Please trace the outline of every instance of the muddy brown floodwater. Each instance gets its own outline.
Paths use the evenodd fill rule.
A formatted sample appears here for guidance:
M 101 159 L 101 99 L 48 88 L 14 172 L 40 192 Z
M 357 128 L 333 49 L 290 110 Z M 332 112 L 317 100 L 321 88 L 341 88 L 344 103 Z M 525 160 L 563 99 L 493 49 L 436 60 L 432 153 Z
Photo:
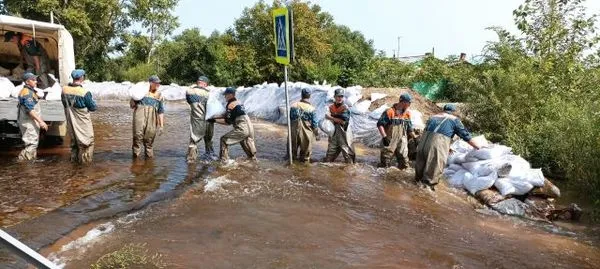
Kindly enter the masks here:
M 166 115 L 166 133 L 155 141 L 156 157 L 153 161 L 131 161 L 131 112 L 125 102 L 101 102 L 99 110 L 94 116 L 97 145 L 94 164 L 85 168 L 68 163 L 68 148 L 41 149 L 41 160 L 32 165 L 15 164 L 12 160 L 17 154 L 16 150 L 2 153 L 3 166 L 0 173 L 0 226 L 67 268 L 87 268 L 99 258 L 128 244 L 144 244 L 150 251 L 161 253 L 168 268 L 599 268 L 600 256 L 597 240 L 575 225 L 568 229 L 551 224 L 486 214 L 475 210 L 462 191 L 440 188 L 435 194 L 418 188 L 412 182 L 413 173 L 373 168 L 379 155 L 376 149 L 358 148 L 358 165 L 314 163 L 289 167 L 285 164 L 285 127 L 255 120 L 259 164 L 245 162 L 240 146 L 234 146 L 230 155 L 239 158 L 232 165 L 220 166 L 208 160 L 188 165 L 185 160 L 189 129 L 187 104 L 178 102 L 168 103 Z M 0 248 L 0 268 L 27 268 L 24 263 Z M 322 159 L 327 141 L 323 138 L 315 147 L 314 160 Z M 215 147 L 219 138 L 229 127 L 216 126 Z

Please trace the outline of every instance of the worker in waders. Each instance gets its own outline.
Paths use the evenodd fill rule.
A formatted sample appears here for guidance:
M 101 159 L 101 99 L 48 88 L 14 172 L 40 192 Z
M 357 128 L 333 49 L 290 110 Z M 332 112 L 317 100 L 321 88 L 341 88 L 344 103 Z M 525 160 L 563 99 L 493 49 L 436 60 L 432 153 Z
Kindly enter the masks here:
M 423 135 L 417 148 L 417 154 L 415 166 L 416 180 L 425 184 L 434 190 L 434 186 L 438 183 L 446 163 L 450 148 L 451 140 L 454 135 L 457 135 L 476 149 L 481 148 L 472 140 L 472 136 L 465 128 L 460 119 L 453 114 L 456 110 L 456 106 L 452 104 L 448 104 L 444 106 L 444 112 L 433 116 L 427 121 L 424 135 Z
M 227 88 L 224 92 L 225 99 L 227 100 L 226 110 L 225 114 L 217 117 L 215 117 L 217 123 L 227 125 L 233 125 L 233 130 L 230 131 L 222 136 L 220 140 L 220 158 L 221 162 L 225 163 L 229 160 L 228 150 L 228 146 L 234 144 L 239 143 L 249 159 L 256 162 L 256 149 L 254 141 L 254 129 L 249 117 L 244 110 L 243 106 L 235 97 L 236 92 L 234 88 Z
M 75 69 L 71 74 L 73 82 L 68 85 L 63 87 L 61 97 L 65 112 L 67 123 L 67 127 L 71 140 L 71 161 L 81 163 L 79 164 L 91 163 L 93 159 L 94 143 L 94 132 L 90 112 L 96 111 L 97 107 L 91 93 L 82 86 L 85 76 L 85 71 L 81 69 Z
M 194 162 L 198 156 L 198 143 L 204 138 L 206 154 L 209 155 L 213 152 L 211 140 L 209 145 L 207 139 L 209 124 L 211 127 L 210 139 L 212 140 L 212 131 L 214 128 L 214 120 L 205 120 L 206 111 L 206 107 L 209 95 L 209 91 L 206 87 L 208 86 L 208 78 L 205 76 L 200 76 L 197 81 L 197 85 L 187 90 L 186 95 L 186 99 L 191 108 L 190 119 L 190 140 L 188 148 L 187 158 L 188 162 Z
M 409 167 L 408 148 L 408 136 L 414 137 L 413 129 L 409 111 L 408 110 L 411 104 L 412 98 L 407 92 L 400 95 L 399 102 L 394 104 L 392 107 L 383 112 L 377 123 L 378 129 L 382 137 L 382 145 L 380 157 L 380 162 L 378 166 L 386 168 L 390 166 L 391 157 L 396 157 L 398 168 L 401 169 L 405 169 Z
M 37 76 L 32 73 L 28 72 L 23 75 L 24 86 L 22 90 L 20 91 L 18 99 L 18 123 L 25 148 L 20 153 L 18 157 L 18 161 L 32 161 L 36 159 L 37 155 L 37 148 L 39 143 L 40 129 L 47 131 L 48 127 L 41 117 L 41 110 L 39 104 L 39 98 L 36 93 L 37 80 Z
M 139 101 L 131 100 L 130 103 L 130 107 L 134 109 L 133 118 L 133 144 L 132 149 L 134 158 L 139 158 L 145 148 L 145 158 L 153 158 L 153 143 L 156 136 L 162 134 L 164 123 L 164 99 L 158 91 L 161 82 L 158 76 L 154 75 L 149 78 L 150 85 L 148 93 Z
M 16 44 L 19 50 L 21 57 L 24 61 L 25 66 L 24 67 L 25 71 L 37 75 L 40 83 L 37 87 L 44 89 L 53 85 L 55 81 L 49 76 L 50 69 L 49 66 L 50 61 L 47 53 L 39 41 L 35 40 L 33 36 L 19 32 L 9 31 L 4 34 L 4 42 L 11 42 Z
M 318 134 L 318 125 L 316 119 L 315 108 L 309 101 L 311 94 L 310 90 L 305 88 L 301 92 L 301 100 L 293 104 L 290 109 L 291 129 L 291 134 L 292 156 L 294 160 L 298 160 L 302 162 L 309 162 L 312 151 L 312 146 Z
M 335 129 L 333 136 L 329 137 L 329 144 L 324 162 L 333 162 L 338 157 L 341 151 L 346 163 L 355 163 L 355 155 L 352 143 L 353 138 L 351 129 L 349 125 L 350 116 L 350 112 L 348 108 L 344 103 L 344 95 L 342 89 L 336 89 L 334 92 L 334 97 L 335 99 L 333 104 L 329 106 L 329 112 L 325 117 L 333 122 Z

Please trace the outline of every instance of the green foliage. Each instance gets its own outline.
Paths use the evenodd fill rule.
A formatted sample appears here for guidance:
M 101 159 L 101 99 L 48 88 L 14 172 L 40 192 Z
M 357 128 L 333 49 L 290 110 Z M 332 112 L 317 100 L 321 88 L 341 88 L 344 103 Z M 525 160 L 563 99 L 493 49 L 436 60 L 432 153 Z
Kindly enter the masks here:
M 587 51 L 596 46 L 598 40 L 595 36 L 594 16 L 588 16 L 583 12 L 582 1 L 529 0 L 515 12 L 515 20 L 522 32 L 522 40 L 501 29 L 496 29 L 500 41 L 488 45 L 484 64 L 466 73 L 463 81 L 458 81 L 462 90 L 461 95 L 469 101 L 469 116 L 475 129 L 485 132 L 494 140 L 510 145 L 515 151 L 531 161 L 534 166 L 543 167 L 548 177 L 573 180 L 587 192 L 600 197 L 600 131 L 597 127 L 600 123 L 600 95 L 596 89 L 600 79 L 600 73 L 591 57 L 585 57 Z
M 410 82 L 416 69 L 413 65 L 403 63 L 395 59 L 388 58 L 383 56 L 377 56 L 368 60 L 364 69 L 360 71 L 360 78 L 357 84 L 369 87 L 406 87 L 410 86 Z
M 160 74 L 160 73 L 156 71 L 156 66 L 152 63 L 143 63 L 136 65 L 127 69 L 127 70 L 123 72 L 122 76 L 123 80 L 135 82 L 143 81 L 147 81 L 148 78 L 152 75 L 156 74 Z
M 103 256 L 95 263 L 90 266 L 91 269 L 135 269 L 139 268 L 150 269 L 159 269 L 166 268 L 165 264 L 162 260 L 162 256 L 159 254 L 149 254 L 149 252 L 146 248 L 145 244 L 129 244 L 118 250 Z
M 130 17 L 135 21 L 140 22 L 148 35 L 148 42 L 149 47 L 146 58 L 146 62 L 150 63 L 150 57 L 156 44 L 163 40 L 164 37 L 170 35 L 179 25 L 177 17 L 172 14 L 179 1 L 180 0 L 129 0 L 126 5 L 128 9 Z

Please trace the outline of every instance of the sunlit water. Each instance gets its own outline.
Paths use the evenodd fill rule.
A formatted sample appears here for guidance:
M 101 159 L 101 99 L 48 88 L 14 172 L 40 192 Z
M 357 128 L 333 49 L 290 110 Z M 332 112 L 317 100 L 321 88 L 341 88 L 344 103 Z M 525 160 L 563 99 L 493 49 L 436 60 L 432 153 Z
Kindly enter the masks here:
M 0 178 L 0 224 L 32 246 L 67 268 L 86 268 L 104 254 L 114 251 L 129 243 L 144 243 L 151 251 L 161 253 L 169 268 L 516 268 L 596 268 L 600 262 L 600 252 L 591 236 L 577 230 L 568 230 L 549 224 L 478 213 L 462 191 L 443 188 L 434 193 L 416 187 L 412 181 L 413 173 L 374 168 L 379 154 L 377 150 L 358 147 L 359 165 L 313 163 L 288 167 L 285 161 L 285 128 L 255 120 L 259 163 L 246 162 L 239 146 L 233 146 L 231 156 L 240 158 L 224 167 L 206 159 L 189 166 L 185 160 L 189 131 L 187 106 L 183 103 L 169 103 L 166 115 L 166 134 L 158 138 L 155 145 L 156 157 L 153 161 L 131 161 L 131 112 L 125 103 L 102 102 L 100 111 L 94 114 L 97 146 L 94 164 L 86 168 L 68 164 L 68 147 L 40 150 L 41 160 L 33 165 L 11 163 L 17 151 L 6 152 L 2 157 L 5 162 Z M 6 252 L 0 252 L 0 268 L 20 268 L 24 266 Z M 314 160 L 323 158 L 327 141 L 323 139 L 315 147 Z M 214 142 L 218 151 L 218 138 L 231 127 L 217 126 Z

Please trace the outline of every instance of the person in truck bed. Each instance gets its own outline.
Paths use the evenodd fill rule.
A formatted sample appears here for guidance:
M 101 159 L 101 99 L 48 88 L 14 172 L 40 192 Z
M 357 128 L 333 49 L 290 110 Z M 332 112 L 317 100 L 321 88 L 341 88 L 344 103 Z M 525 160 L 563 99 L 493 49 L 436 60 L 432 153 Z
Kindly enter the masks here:
M 39 84 L 37 87 L 41 89 L 45 89 L 52 86 L 54 82 L 49 76 L 49 70 L 50 72 L 48 54 L 41 44 L 31 36 L 20 32 L 9 31 L 4 34 L 4 41 L 14 43 L 17 45 L 20 52 L 22 61 L 26 64 L 25 71 L 32 73 L 38 76 Z

